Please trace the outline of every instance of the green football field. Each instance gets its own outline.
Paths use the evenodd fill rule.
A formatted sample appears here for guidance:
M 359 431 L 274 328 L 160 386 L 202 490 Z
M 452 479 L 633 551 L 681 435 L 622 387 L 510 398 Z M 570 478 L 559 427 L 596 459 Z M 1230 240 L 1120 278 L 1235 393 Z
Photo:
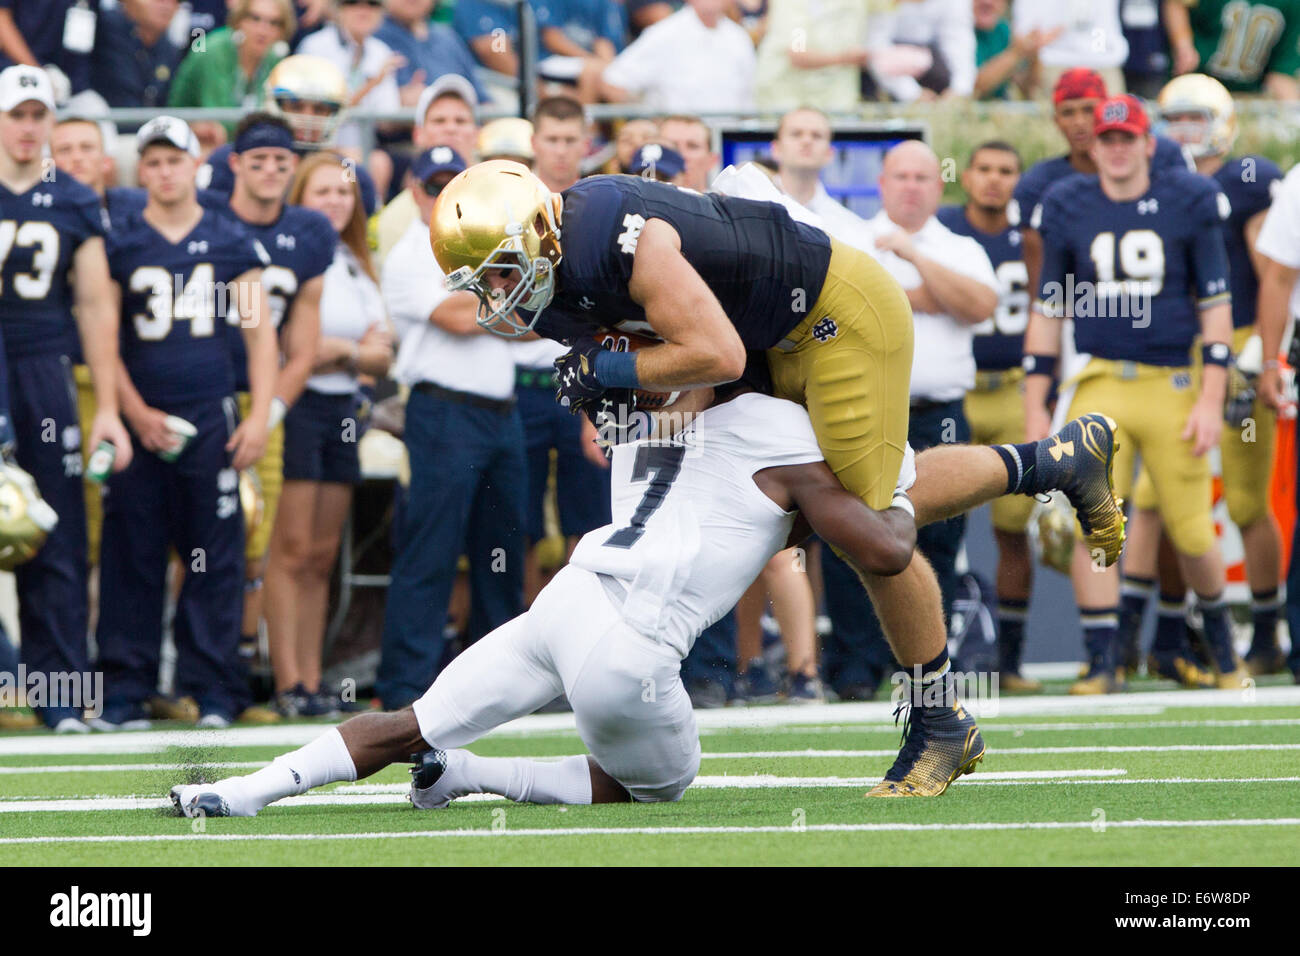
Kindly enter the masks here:
M 172 816 L 165 792 L 174 783 L 247 772 L 320 733 L 320 723 L 203 732 L 159 725 L 153 731 L 73 738 L 30 732 L 0 735 L 0 856 L 10 865 L 315 865 L 618 864 L 1293 865 L 1300 857 L 1300 687 L 1267 677 L 1249 691 L 1179 691 L 1162 682 L 1138 682 L 1134 691 L 1102 698 L 1071 698 L 1058 693 L 985 702 L 980 721 L 989 752 L 975 774 L 962 778 L 937 800 L 865 800 L 863 794 L 891 764 L 899 742 L 888 702 L 756 707 L 698 712 L 704 755 L 699 778 L 678 804 L 589 807 L 519 806 L 497 798 L 463 799 L 444 811 L 415 811 L 405 799 L 407 769 L 395 766 L 361 783 L 335 785 L 271 807 L 252 819 L 187 820 Z M 472 747 L 483 755 L 552 757 L 583 752 L 569 715 L 537 715 L 507 726 Z

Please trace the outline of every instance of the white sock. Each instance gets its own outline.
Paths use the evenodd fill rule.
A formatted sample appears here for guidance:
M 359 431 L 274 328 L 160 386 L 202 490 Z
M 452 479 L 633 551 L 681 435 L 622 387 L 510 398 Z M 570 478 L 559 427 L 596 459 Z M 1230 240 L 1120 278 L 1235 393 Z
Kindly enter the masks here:
M 331 729 L 301 748 L 279 757 L 269 766 L 246 776 L 231 779 L 221 783 L 230 785 L 234 791 L 226 796 L 229 803 L 232 795 L 242 803 L 249 804 L 253 813 L 269 804 L 284 797 L 301 794 L 313 788 L 337 781 L 355 781 L 357 775 L 354 763 L 338 730 Z
M 482 757 L 464 750 L 448 750 L 447 791 L 449 796 L 460 796 L 470 793 L 496 793 L 515 801 L 548 804 L 584 805 L 592 802 L 591 777 L 586 756 L 571 756 L 559 761 L 538 761 L 525 758 L 496 758 Z

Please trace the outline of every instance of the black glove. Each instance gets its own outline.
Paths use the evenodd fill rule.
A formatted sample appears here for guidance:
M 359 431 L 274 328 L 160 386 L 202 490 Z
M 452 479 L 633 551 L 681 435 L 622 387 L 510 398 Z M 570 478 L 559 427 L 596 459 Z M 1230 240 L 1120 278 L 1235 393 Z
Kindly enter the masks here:
M 569 409 L 571 413 L 576 413 L 589 404 L 598 400 L 607 389 L 596 381 L 595 358 L 604 349 L 591 338 L 579 339 L 569 351 L 555 360 L 557 392 L 556 397 L 560 405 Z

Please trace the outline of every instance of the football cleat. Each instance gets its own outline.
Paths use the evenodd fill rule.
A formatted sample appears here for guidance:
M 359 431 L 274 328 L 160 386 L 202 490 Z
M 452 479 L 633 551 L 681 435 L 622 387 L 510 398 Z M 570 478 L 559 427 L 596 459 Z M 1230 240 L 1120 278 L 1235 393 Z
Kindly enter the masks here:
M 200 713 L 198 705 L 194 698 L 188 696 L 179 698 L 156 695 L 145 704 L 146 711 L 155 719 L 182 721 L 188 723 L 194 723 L 198 720 Z
M 41 720 L 29 711 L 9 708 L 0 708 L 0 730 L 23 730 L 36 728 L 41 725 Z
M 986 747 L 975 722 L 960 703 L 947 707 L 915 707 L 903 700 L 895 710 L 896 724 L 905 709 L 909 711 L 899 755 L 882 781 L 867 793 L 866 797 L 887 797 L 940 796 L 959 775 L 972 772 L 985 755 Z
M 445 796 L 438 790 L 437 785 L 442 779 L 447 769 L 447 756 L 444 751 L 435 748 L 411 756 L 410 760 L 414 765 L 410 770 L 412 779 L 409 798 L 413 806 L 419 809 L 444 809 L 450 804 L 450 797 Z
M 172 788 L 169 795 L 177 814 L 188 818 L 205 817 L 227 817 L 232 816 L 229 805 L 224 797 L 212 790 L 206 790 L 200 785 L 179 785 Z
M 1005 671 L 998 674 L 998 685 L 1001 690 L 1014 693 L 1028 693 L 1039 692 L 1043 690 L 1043 686 L 1040 681 L 1027 678 L 1016 672 Z
M 1033 484 L 1039 488 L 1057 489 L 1064 493 L 1076 512 L 1090 554 L 1099 555 L 1103 565 L 1108 567 L 1117 561 L 1123 549 L 1126 521 L 1120 501 L 1114 494 L 1113 461 L 1117 445 L 1115 441 L 1116 423 L 1106 415 L 1091 413 L 1070 421 L 1059 431 L 1037 445 L 1034 463 L 1030 467 L 1037 471 Z
M 1147 675 L 1156 676 L 1176 681 L 1186 688 L 1198 689 L 1215 687 L 1217 683 L 1216 675 L 1205 670 L 1180 651 L 1153 651 L 1147 657 Z
M 1266 676 L 1282 672 L 1286 666 L 1286 654 L 1275 644 L 1271 647 L 1266 646 L 1250 648 L 1243 662 L 1250 676 Z
M 1215 686 L 1219 689 L 1231 690 L 1242 689 L 1253 685 L 1254 681 L 1245 667 L 1238 661 L 1236 668 L 1231 671 L 1220 671 L 1215 674 Z
M 1069 689 L 1070 695 L 1095 695 L 1112 693 L 1121 685 L 1117 677 L 1123 674 L 1123 668 L 1110 668 L 1099 658 L 1094 658 L 1080 677 Z

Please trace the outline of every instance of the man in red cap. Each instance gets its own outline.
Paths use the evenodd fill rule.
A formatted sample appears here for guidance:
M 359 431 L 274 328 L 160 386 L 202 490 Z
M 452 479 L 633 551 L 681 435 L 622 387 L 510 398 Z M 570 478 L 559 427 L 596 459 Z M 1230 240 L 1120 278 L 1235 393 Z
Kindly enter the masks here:
M 1107 95 L 1105 81 L 1097 71 L 1080 67 L 1062 73 L 1053 90 L 1054 122 L 1069 146 L 1067 154 L 1038 162 L 1020 177 L 1007 214 L 1014 225 L 1018 221 L 1022 228 L 1023 250 L 1031 290 L 1037 288 L 1042 249 L 1040 235 L 1030 224 L 1035 207 L 1051 185 L 1072 173 L 1097 174 L 1097 167 L 1090 153 L 1094 139 L 1094 112 Z M 1156 173 L 1167 168 L 1195 168 L 1177 143 L 1163 137 L 1156 137 L 1156 150 L 1151 163 L 1151 172 Z
M 1232 324 L 1227 255 L 1221 226 L 1231 209 L 1213 180 L 1176 168 L 1152 175 L 1152 159 L 1158 147 L 1142 104 L 1130 95 L 1100 100 L 1094 111 L 1094 141 L 1089 152 L 1098 175 L 1072 174 L 1051 186 L 1036 207 L 1031 225 L 1042 237 L 1042 270 L 1025 341 L 1025 403 L 1027 439 L 1044 438 L 1050 430 L 1049 392 L 1061 346 L 1061 319 L 1074 318 L 1074 348 L 1086 361 L 1065 385 L 1072 409 L 1097 410 L 1118 423 L 1114 493 L 1127 500 L 1132 483 L 1135 454 L 1142 458 L 1156 489 L 1159 511 L 1186 581 L 1198 596 L 1221 687 L 1240 687 L 1244 674 L 1232 645 L 1223 592 L 1226 576 L 1212 521 L 1208 451 L 1219 442 L 1231 348 Z M 1089 658 L 1088 672 L 1070 691 L 1081 694 L 1105 693 L 1116 688 L 1120 575 L 1115 568 L 1105 569 L 1078 543 L 1071 570 Z M 1191 658 L 1184 639 L 1151 651 L 1163 671 Z M 1199 332 L 1201 360 L 1194 368 L 1190 353 Z

